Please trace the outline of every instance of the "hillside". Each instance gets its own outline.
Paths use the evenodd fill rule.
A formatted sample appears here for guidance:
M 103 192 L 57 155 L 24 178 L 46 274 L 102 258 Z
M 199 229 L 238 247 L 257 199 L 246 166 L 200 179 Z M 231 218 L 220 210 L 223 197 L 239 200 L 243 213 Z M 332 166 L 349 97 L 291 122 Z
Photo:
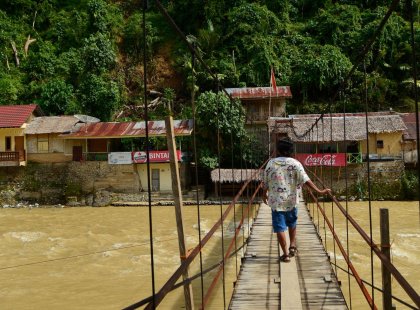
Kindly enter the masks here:
M 143 56 L 144 42 L 142 26 L 142 1 L 68 0 L 64 1 L 52 0 L 3 0 L 0 5 L 0 104 L 38 103 L 46 113 L 52 115 L 82 113 L 105 119 L 141 119 L 143 115 Z M 274 68 L 278 85 L 290 85 L 294 98 L 288 108 L 291 113 L 317 111 L 328 102 L 338 85 L 353 65 L 358 54 L 385 14 L 391 1 L 300 1 L 279 0 L 273 1 L 213 0 L 167 1 L 162 2 L 179 27 L 198 48 L 201 56 L 218 76 L 224 87 L 269 86 L 270 67 Z M 419 0 L 415 0 L 413 9 L 408 1 L 401 2 L 370 51 L 363 67 L 358 67 L 341 99 L 349 100 L 348 109 L 355 112 L 364 109 L 365 77 L 367 88 L 369 109 L 374 111 L 392 108 L 398 111 L 413 111 L 414 105 L 409 13 L 414 12 L 415 43 L 420 47 Z M 154 91 L 150 98 L 155 104 L 151 109 L 151 118 L 167 113 L 165 106 L 171 105 L 175 114 L 188 115 L 192 76 L 191 54 L 153 4 L 146 11 L 146 33 L 147 79 L 148 89 Z M 205 70 L 198 65 L 195 69 L 196 88 L 200 91 L 216 90 L 216 84 Z

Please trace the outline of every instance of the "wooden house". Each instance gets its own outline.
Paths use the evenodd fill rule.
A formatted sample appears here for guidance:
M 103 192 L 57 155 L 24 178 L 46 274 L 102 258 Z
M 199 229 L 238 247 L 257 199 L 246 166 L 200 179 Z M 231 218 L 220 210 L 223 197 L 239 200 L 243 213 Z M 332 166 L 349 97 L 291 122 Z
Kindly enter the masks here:
M 286 100 L 292 97 L 291 91 L 289 86 L 278 86 L 274 87 L 256 87 L 234 88 L 227 88 L 226 91 L 232 98 L 240 100 L 245 110 L 246 116 L 246 121 L 245 128 L 256 137 L 256 141 L 258 141 L 264 149 L 269 149 L 269 143 L 267 131 L 267 122 L 270 117 L 285 117 L 286 113 Z
M 402 113 L 401 116 L 407 128 L 403 134 L 402 145 L 403 158 L 405 163 L 411 165 L 416 165 L 418 160 L 417 149 L 417 132 L 416 113 Z
M 80 119 L 75 116 L 43 116 L 43 117 L 34 117 L 24 130 L 26 136 L 27 154 L 28 161 L 43 163 L 50 163 L 67 162 L 73 160 L 73 154 L 72 153 L 74 146 L 81 146 L 81 140 L 69 140 L 63 139 L 60 135 L 78 130 L 83 123 Z

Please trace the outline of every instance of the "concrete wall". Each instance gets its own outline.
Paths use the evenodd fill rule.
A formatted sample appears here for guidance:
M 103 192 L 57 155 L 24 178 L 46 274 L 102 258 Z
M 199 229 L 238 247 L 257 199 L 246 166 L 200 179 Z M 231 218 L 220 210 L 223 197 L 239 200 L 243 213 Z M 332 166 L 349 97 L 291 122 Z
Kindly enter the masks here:
M 84 197 L 103 191 L 114 193 L 136 194 L 147 191 L 147 173 L 145 164 L 119 165 L 110 165 L 106 162 L 70 162 L 62 163 L 30 163 L 27 167 L 19 169 L 11 170 L 14 167 L 0 167 L 0 182 L 8 182 L 18 181 L 21 185 L 21 200 L 34 200 L 37 202 L 46 204 L 53 203 L 61 203 L 66 202 L 67 197 L 71 196 Z M 172 192 L 171 177 L 169 163 L 151 163 L 151 169 L 159 169 L 160 173 L 160 192 Z M 181 188 L 185 189 L 187 182 L 189 169 L 187 165 L 182 164 L 180 167 L 181 183 Z M 10 175 L 10 171 L 19 171 L 19 175 Z

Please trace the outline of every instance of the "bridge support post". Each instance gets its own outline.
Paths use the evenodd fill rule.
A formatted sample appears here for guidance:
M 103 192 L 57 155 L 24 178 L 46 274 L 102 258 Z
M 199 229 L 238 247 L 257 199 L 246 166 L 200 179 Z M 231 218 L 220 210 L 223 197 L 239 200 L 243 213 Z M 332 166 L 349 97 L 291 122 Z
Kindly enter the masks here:
M 173 118 L 169 115 L 165 120 L 167 142 L 169 151 L 170 158 L 170 162 L 172 181 L 172 188 L 174 199 L 175 211 L 177 227 L 179 247 L 179 251 L 181 259 L 181 263 L 187 256 L 187 252 L 185 244 L 185 239 L 183 225 L 182 208 L 183 204 L 178 165 L 178 160 L 176 152 L 176 148 L 173 123 Z M 185 306 L 187 310 L 193 310 L 194 308 L 192 285 L 189 283 L 184 285 Z M 183 279 L 185 280 L 189 278 L 188 270 L 187 268 L 183 274 Z
M 388 209 L 382 208 L 380 210 L 380 225 L 381 247 L 381 252 L 386 256 L 389 261 L 390 259 L 390 248 L 389 225 L 389 220 Z M 383 295 L 382 293 L 383 309 L 386 310 L 392 310 L 396 308 L 392 304 L 392 297 L 391 278 L 391 274 L 389 270 L 385 266 L 382 262 L 381 264 L 382 274 L 382 283 Z

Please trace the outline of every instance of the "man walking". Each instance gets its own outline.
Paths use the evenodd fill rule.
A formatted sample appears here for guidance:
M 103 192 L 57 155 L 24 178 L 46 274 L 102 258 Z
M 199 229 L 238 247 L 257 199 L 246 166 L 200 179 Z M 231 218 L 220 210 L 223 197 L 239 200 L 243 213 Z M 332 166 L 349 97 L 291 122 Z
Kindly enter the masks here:
M 296 242 L 297 207 L 299 203 L 299 192 L 303 183 L 320 194 L 326 194 L 332 191 L 329 189 L 320 190 L 309 178 L 300 162 L 291 157 L 293 150 L 293 143 L 288 139 L 283 139 L 278 141 L 277 146 L 277 152 L 279 157 L 274 158 L 269 161 L 266 167 L 263 178 L 263 201 L 271 207 L 272 211 L 272 219 L 273 231 L 277 234 L 277 238 L 284 254 L 279 258 L 283 262 L 290 262 L 290 257 L 293 257 L 297 253 Z M 287 249 L 286 230 L 289 230 L 290 246 Z

